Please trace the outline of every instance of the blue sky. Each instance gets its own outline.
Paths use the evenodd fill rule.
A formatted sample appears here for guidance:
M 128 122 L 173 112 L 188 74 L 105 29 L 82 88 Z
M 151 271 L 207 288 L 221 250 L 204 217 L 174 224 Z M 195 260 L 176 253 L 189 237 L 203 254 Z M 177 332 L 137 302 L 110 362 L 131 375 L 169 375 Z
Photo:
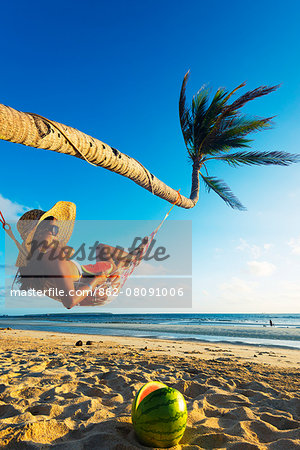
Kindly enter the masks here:
M 0 84 L 2 88 L 0 102 L 22 111 L 34 112 L 81 130 L 136 158 L 160 179 L 189 197 L 191 181 L 191 169 L 181 134 L 178 116 L 178 99 L 182 79 L 187 70 L 192 70 L 187 91 L 189 97 L 207 82 L 213 91 L 222 86 L 231 89 L 246 80 L 249 90 L 261 85 L 282 84 L 279 90 L 246 106 L 244 112 L 260 116 L 276 115 L 274 129 L 254 135 L 253 150 L 281 150 L 300 154 L 298 133 L 300 116 L 299 54 L 300 40 L 299 24 L 300 8 L 297 1 L 276 2 L 200 1 L 155 1 L 136 1 L 38 2 L 27 3 L 16 1 L 2 6 L 0 34 L 1 58 Z M 244 167 L 233 169 L 221 164 L 210 165 L 210 174 L 224 179 L 249 211 L 242 212 L 232 210 L 213 193 L 206 194 L 202 186 L 199 202 L 193 210 L 173 209 L 171 219 L 193 220 L 193 305 L 196 312 L 299 312 L 300 226 L 300 205 L 299 165 L 287 167 Z M 147 192 L 129 180 L 101 168 L 96 168 L 76 158 L 0 141 L 1 171 L 0 208 L 9 221 L 31 208 L 48 209 L 60 200 L 74 201 L 77 206 L 77 218 L 89 220 L 159 220 L 169 208 L 169 204 Z M 4 263 L 4 237 L 1 233 L 1 263 Z

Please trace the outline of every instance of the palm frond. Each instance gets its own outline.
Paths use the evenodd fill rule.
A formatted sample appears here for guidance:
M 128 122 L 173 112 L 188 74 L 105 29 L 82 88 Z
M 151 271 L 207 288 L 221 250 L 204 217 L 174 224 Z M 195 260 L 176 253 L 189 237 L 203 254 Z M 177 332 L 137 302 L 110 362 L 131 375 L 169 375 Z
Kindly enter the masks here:
M 189 74 L 189 70 L 185 75 L 182 85 L 180 94 L 179 107 L 179 115 L 181 127 L 185 143 L 187 147 L 188 147 L 191 141 L 192 135 L 192 122 L 190 114 L 190 109 L 187 107 L 186 102 L 186 85 L 188 80 Z
M 273 86 L 261 86 L 253 90 L 247 92 L 240 97 L 236 100 L 230 105 L 228 106 L 228 110 L 231 111 L 236 111 L 236 110 L 241 108 L 242 107 L 248 102 L 255 99 L 268 94 L 276 90 L 280 87 L 280 85 L 277 85 Z
M 224 108 L 225 102 L 225 97 L 229 94 L 224 88 L 219 88 L 213 98 L 210 104 L 205 113 L 202 117 L 198 115 L 193 115 L 194 125 L 194 132 L 193 136 L 195 149 L 198 149 L 198 155 L 201 155 L 201 150 L 206 139 L 212 132 L 218 119 Z
M 228 93 L 224 88 L 219 88 L 213 98 L 204 118 L 204 126 L 208 129 L 213 125 L 214 125 L 217 120 L 219 115 L 222 111 L 224 107 L 225 103 L 225 98 Z
M 233 111 L 229 111 L 227 107 L 224 107 L 221 113 L 217 119 L 215 123 L 216 127 L 222 120 L 223 122 L 224 118 L 230 118 L 230 116 L 235 115 L 235 112 Z M 234 89 L 227 95 L 225 97 L 223 100 L 223 105 L 226 106 L 227 102 L 231 96 L 241 88 L 245 86 L 247 84 L 244 82 L 242 83 Z
M 300 162 L 300 155 L 277 151 L 265 152 L 256 152 L 236 152 L 236 153 L 218 156 L 215 156 L 211 159 L 221 160 L 226 162 L 230 165 L 234 167 L 239 166 L 243 164 L 248 165 L 276 165 L 287 166 L 293 163 Z
M 207 155 L 212 155 L 223 151 L 227 152 L 232 148 L 242 148 L 249 147 L 249 143 L 253 141 L 250 139 L 244 139 L 248 134 L 259 131 L 266 128 L 270 128 L 270 122 L 272 117 L 262 119 L 260 118 L 252 119 L 244 117 L 237 117 L 233 118 L 227 123 L 220 123 L 219 128 L 206 137 L 205 145 L 202 146 L 201 152 L 202 156 Z
M 228 136 L 224 136 L 220 135 L 218 138 L 214 138 L 211 143 L 207 142 L 204 149 L 202 149 L 201 154 L 202 157 L 201 160 L 207 160 L 209 156 L 213 156 L 221 152 L 227 152 L 235 148 L 249 148 L 252 141 L 251 139 L 247 139 L 242 137 Z
M 210 93 L 210 89 L 205 85 L 203 85 L 193 97 L 192 100 L 192 113 L 193 117 L 199 116 L 198 117 L 199 121 L 205 117 L 207 103 L 208 103 Z
M 224 120 L 219 124 L 219 129 L 214 130 L 206 137 L 205 144 L 201 147 L 201 155 L 212 155 L 224 151 L 228 151 L 232 148 L 240 148 L 249 147 L 248 143 L 252 142 L 252 139 L 244 139 L 248 134 L 266 129 L 271 127 L 271 119 L 274 117 L 264 118 L 248 118 L 244 116 L 240 117 L 235 117 L 225 123 Z
M 240 116 L 232 117 L 228 120 L 228 119 L 223 120 L 220 125 L 218 132 L 221 133 L 225 132 L 229 132 L 233 135 L 241 136 L 245 136 L 250 133 L 260 131 L 266 128 L 270 128 L 272 124 L 272 120 L 274 116 L 266 118 L 252 118 L 242 115 L 244 116 Z
M 273 91 L 278 86 L 271 87 L 269 88 L 263 87 L 250 91 L 243 96 L 231 105 L 227 106 L 226 101 L 232 94 L 234 92 L 244 85 L 243 83 L 227 96 L 225 90 L 221 90 L 222 94 L 218 105 L 219 111 L 216 109 L 213 100 L 208 110 L 206 116 L 203 121 L 203 128 L 205 128 L 206 134 L 203 138 L 201 144 L 197 143 L 196 148 L 199 144 L 199 154 L 207 154 L 208 149 L 215 148 L 220 134 L 223 134 L 225 130 L 229 132 L 231 136 L 236 135 L 237 137 L 241 137 L 254 131 L 259 131 L 268 126 L 270 126 L 270 122 L 273 117 L 265 118 L 248 119 L 244 116 L 240 118 L 240 114 L 235 110 L 242 106 L 246 102 L 259 96 L 261 96 Z M 209 112 L 212 112 L 212 116 L 209 118 Z M 215 139 L 215 144 L 211 144 Z M 226 144 L 225 149 L 229 148 Z M 218 89 L 216 96 L 220 91 Z M 205 124 L 210 125 L 205 127 Z
M 211 126 L 207 129 L 207 133 L 202 142 L 201 143 L 201 148 L 198 143 L 199 149 L 199 154 L 202 153 L 202 149 L 204 146 L 204 142 L 210 137 L 218 132 L 219 128 L 223 128 L 224 126 L 223 122 L 227 121 L 230 116 L 234 115 L 234 112 L 228 111 L 228 108 L 226 108 L 226 104 L 229 99 L 236 91 L 245 86 L 246 82 L 243 82 L 229 93 L 228 93 L 223 89 L 218 89 L 216 96 L 214 97 L 214 101 L 216 98 L 218 93 L 221 94 L 221 101 L 220 106 L 222 106 L 221 110 L 215 114 L 215 119 L 212 125 L 209 120 L 207 121 Z M 208 115 L 215 109 L 210 108 L 208 111 Z
M 242 83 L 234 89 L 226 96 L 225 100 L 226 104 L 227 102 L 232 95 L 238 90 L 246 85 L 246 82 L 244 82 Z
M 224 200 L 226 204 L 232 207 L 233 209 L 246 210 L 246 209 L 241 203 L 235 196 L 230 189 L 224 182 L 223 180 L 218 179 L 215 177 L 204 176 L 200 171 L 200 174 L 205 183 L 208 193 L 211 189 L 215 192 Z
M 199 142 L 201 142 L 202 135 L 205 135 L 205 120 L 208 110 L 208 104 L 210 92 L 209 89 L 203 86 L 192 99 L 192 117 L 193 121 L 192 134 L 194 149 L 196 150 L 199 146 Z

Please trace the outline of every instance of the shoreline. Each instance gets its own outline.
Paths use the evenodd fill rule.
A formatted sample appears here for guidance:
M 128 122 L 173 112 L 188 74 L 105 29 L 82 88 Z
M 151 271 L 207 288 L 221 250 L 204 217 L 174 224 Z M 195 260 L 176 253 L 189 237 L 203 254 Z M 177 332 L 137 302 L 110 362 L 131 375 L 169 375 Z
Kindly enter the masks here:
M 16 324 L 12 321 L 0 321 L 1 328 L 10 327 L 16 330 L 48 331 L 54 333 L 81 334 L 100 336 L 127 337 L 146 339 L 159 339 L 176 341 L 181 342 L 195 342 L 212 344 L 245 345 L 259 348 L 264 347 L 300 350 L 300 328 L 292 327 L 240 327 L 236 326 L 182 325 L 165 325 L 160 328 L 155 324 L 151 324 L 129 323 L 125 322 L 119 323 L 101 323 L 50 321 L 38 321 Z M 92 331 L 100 331 L 96 333 Z M 199 337 L 195 337 L 198 333 Z

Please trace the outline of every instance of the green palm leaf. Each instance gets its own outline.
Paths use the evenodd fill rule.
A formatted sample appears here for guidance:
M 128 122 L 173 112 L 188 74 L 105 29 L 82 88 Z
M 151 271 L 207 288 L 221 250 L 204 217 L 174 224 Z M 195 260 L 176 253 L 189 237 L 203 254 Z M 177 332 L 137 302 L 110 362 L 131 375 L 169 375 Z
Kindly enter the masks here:
M 230 123 L 232 125 L 233 121 L 237 119 L 233 116 L 237 116 L 236 115 L 232 110 L 232 112 L 228 111 L 228 108 L 223 107 L 223 109 L 216 119 L 213 127 L 209 130 L 208 137 L 213 134 L 215 134 L 221 129 L 225 129 L 226 127 L 226 123 Z M 246 82 L 243 82 L 229 93 L 230 94 L 226 95 L 222 102 L 222 106 L 225 106 L 230 97 L 237 91 L 241 88 L 245 86 Z
M 186 102 L 186 85 L 188 80 L 189 74 L 189 72 L 187 72 L 184 78 L 182 85 L 180 94 L 179 107 L 179 114 L 181 127 L 185 143 L 188 148 L 190 144 L 192 139 L 192 129 L 193 125 L 192 120 L 190 116 L 190 109 L 187 107 Z
M 200 173 L 201 176 L 205 183 L 208 193 L 211 189 L 215 192 L 225 201 L 225 203 L 235 209 L 243 210 L 247 210 L 235 196 L 230 189 L 224 182 L 223 180 L 220 180 L 215 177 L 204 176 L 204 175 Z
M 266 128 L 270 128 L 271 124 L 271 120 L 275 117 L 261 118 L 250 118 L 246 116 L 237 116 L 239 117 L 234 117 L 229 120 L 223 120 L 219 128 L 219 133 L 229 132 L 233 135 L 244 136 L 248 135 L 250 133 L 260 131 Z
M 214 139 L 211 143 L 207 141 L 205 149 L 201 154 L 202 160 L 206 160 L 211 158 L 206 158 L 206 156 L 213 155 L 220 152 L 227 152 L 233 148 L 242 148 L 249 147 L 249 143 L 253 140 L 237 137 L 229 137 L 221 135 Z
M 200 122 L 198 115 L 193 115 L 194 125 L 194 146 L 197 151 L 199 156 L 201 155 L 204 142 L 208 139 L 206 138 L 211 135 L 215 129 L 220 115 L 224 109 L 225 101 L 226 96 L 228 96 L 228 92 L 223 89 L 218 89 L 215 95 L 212 100 L 210 105 L 207 109 L 205 115 Z M 208 101 L 208 95 L 207 97 L 207 103 Z
M 204 85 L 192 99 L 192 115 L 193 121 L 192 128 L 193 146 L 196 151 L 201 141 L 201 137 L 205 132 L 205 118 L 207 114 L 207 109 L 209 98 L 209 91 Z
M 210 134 L 206 139 L 205 146 L 202 147 L 201 154 L 202 156 L 207 155 L 212 155 L 223 151 L 227 152 L 232 148 L 238 148 L 249 147 L 249 143 L 253 141 L 250 139 L 244 139 L 248 134 L 259 131 L 262 129 L 270 127 L 270 122 L 273 117 L 266 118 L 262 119 L 258 118 L 254 119 L 250 119 L 245 117 L 230 119 L 230 122 L 221 124 L 222 128 Z
M 284 152 L 275 151 L 269 152 L 256 152 L 238 152 L 236 153 L 213 157 L 212 159 L 221 160 L 226 162 L 230 165 L 235 167 L 243 164 L 248 165 L 277 165 L 286 166 L 292 163 L 300 162 L 300 155 L 292 154 Z
M 261 86 L 251 91 L 249 91 L 244 94 L 236 100 L 230 105 L 228 107 L 229 112 L 236 111 L 236 110 L 241 108 L 242 107 L 248 102 L 254 99 L 268 94 L 276 90 L 280 87 L 280 85 L 276 85 L 274 86 Z

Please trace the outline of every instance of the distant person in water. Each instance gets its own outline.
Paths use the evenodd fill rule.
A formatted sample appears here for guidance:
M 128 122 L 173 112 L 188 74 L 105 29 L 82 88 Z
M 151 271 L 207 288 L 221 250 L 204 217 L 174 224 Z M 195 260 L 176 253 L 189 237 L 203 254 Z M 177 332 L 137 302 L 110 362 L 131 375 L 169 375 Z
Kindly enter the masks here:
M 272 328 L 273 324 L 272 320 L 268 321 L 270 322 L 270 325 Z

